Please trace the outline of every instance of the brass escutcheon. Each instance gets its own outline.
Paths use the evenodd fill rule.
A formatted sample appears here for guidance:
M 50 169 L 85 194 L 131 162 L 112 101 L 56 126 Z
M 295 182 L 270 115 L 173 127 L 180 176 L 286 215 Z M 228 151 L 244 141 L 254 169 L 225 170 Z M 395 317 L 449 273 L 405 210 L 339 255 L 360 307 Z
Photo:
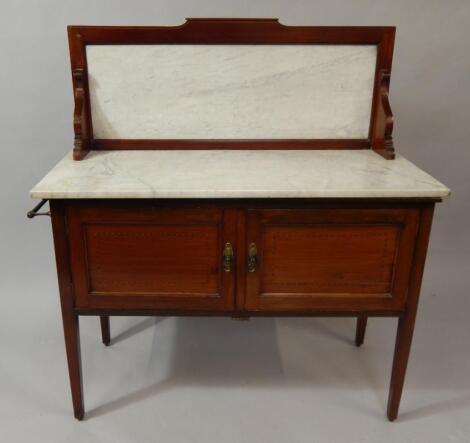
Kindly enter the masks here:
M 258 262 L 257 249 L 256 245 L 253 241 L 249 246 L 248 249 L 247 270 L 250 274 L 256 271 Z
M 223 254 L 223 270 L 226 272 L 231 272 L 233 264 L 234 258 L 233 248 L 230 242 L 226 242 L 224 247 Z

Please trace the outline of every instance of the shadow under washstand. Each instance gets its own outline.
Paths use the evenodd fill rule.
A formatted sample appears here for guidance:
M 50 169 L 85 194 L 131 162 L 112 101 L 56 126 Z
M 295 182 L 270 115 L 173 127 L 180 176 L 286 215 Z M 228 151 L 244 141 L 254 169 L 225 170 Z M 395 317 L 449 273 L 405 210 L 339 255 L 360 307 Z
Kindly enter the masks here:
M 248 384 L 252 382 L 261 385 L 283 378 L 283 367 L 278 342 L 275 319 L 252 319 L 248 321 L 235 321 L 225 318 L 177 318 L 176 324 L 172 358 L 169 372 L 182 383 L 209 386 L 237 386 Z
M 120 333 L 115 336 L 111 336 L 111 345 L 114 345 L 142 332 L 150 328 L 155 326 L 159 321 L 163 320 L 163 318 L 155 317 L 150 317 L 143 320 Z
M 333 325 L 327 325 L 323 319 L 293 319 L 253 318 L 249 321 L 233 321 L 228 318 L 177 317 L 168 322 L 158 323 L 165 318 L 147 318 L 114 337 L 113 344 L 131 337 L 157 324 L 150 356 L 150 371 L 155 371 L 161 360 L 157 357 L 161 351 L 162 341 L 158 339 L 165 330 L 169 352 L 166 357 L 166 374 L 160 380 L 93 409 L 86 414 L 87 418 L 96 417 L 147 399 L 169 389 L 185 386 L 198 386 L 210 389 L 221 388 L 234 388 L 250 386 L 260 388 L 305 387 L 320 384 L 324 386 L 348 386 L 355 390 L 358 386 L 368 386 L 369 382 L 358 364 L 355 370 L 351 363 L 351 354 L 367 360 L 369 353 L 363 352 L 359 354 L 354 344 L 355 319 L 331 319 Z M 373 371 L 382 373 L 380 366 Z
M 466 409 L 470 408 L 470 394 L 455 398 L 448 399 L 443 401 L 427 405 L 408 412 L 402 412 L 398 417 L 397 421 L 403 422 L 426 418 L 433 415 L 439 414 L 443 414 L 459 410 L 460 409 Z

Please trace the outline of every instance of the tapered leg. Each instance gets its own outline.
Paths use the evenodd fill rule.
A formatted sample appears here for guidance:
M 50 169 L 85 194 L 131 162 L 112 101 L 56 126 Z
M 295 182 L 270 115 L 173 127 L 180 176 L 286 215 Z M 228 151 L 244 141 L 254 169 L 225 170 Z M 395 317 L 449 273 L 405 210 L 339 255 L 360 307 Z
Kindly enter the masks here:
M 431 227 L 434 205 L 430 204 L 422 208 L 420 214 L 420 221 L 415 248 L 415 252 L 410 277 L 410 283 L 404 315 L 399 317 L 390 385 L 387 414 L 389 420 L 393 421 L 397 418 L 400 404 L 413 335 L 424 266 Z
M 110 325 L 109 316 L 100 316 L 101 331 L 102 337 L 102 341 L 105 346 L 109 346 L 110 344 Z
M 74 311 L 74 298 L 69 256 L 66 223 L 65 222 L 65 208 L 63 203 L 59 200 L 51 200 L 50 202 L 52 225 L 57 268 L 61 308 L 67 359 L 74 414 L 75 418 L 82 420 L 84 416 L 83 396 L 81 370 L 80 344 L 79 329 L 79 320 L 78 316 Z
M 355 343 L 358 347 L 362 345 L 364 341 L 365 334 L 367 323 L 367 316 L 360 315 L 357 319 L 356 332 Z
M 80 345 L 79 330 L 79 320 L 78 316 L 71 312 L 62 312 L 63 324 L 66 350 L 70 383 L 72 398 L 75 419 L 82 420 L 84 416 L 83 395 L 81 369 Z
M 415 316 L 406 315 L 406 316 L 399 319 L 397 333 L 392 371 L 389 394 L 387 413 L 389 420 L 393 421 L 397 418 L 405 377 L 411 346 L 415 321 Z

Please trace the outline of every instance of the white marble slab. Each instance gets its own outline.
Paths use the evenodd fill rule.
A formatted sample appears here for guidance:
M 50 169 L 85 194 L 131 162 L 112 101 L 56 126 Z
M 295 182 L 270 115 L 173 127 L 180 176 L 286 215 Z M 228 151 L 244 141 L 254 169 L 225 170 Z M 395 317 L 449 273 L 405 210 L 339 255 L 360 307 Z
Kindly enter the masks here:
M 375 45 L 164 45 L 92 45 L 86 47 L 94 138 L 103 139 L 214 139 L 341 138 L 368 138 L 377 50 Z
M 449 189 L 400 155 L 394 160 L 386 160 L 371 150 L 330 151 L 279 151 L 195 150 L 191 151 L 94 151 L 81 161 L 74 161 L 70 153 L 56 165 L 30 192 L 32 198 L 64 199 L 83 198 L 344 198 L 403 197 L 446 197 L 449 193 Z

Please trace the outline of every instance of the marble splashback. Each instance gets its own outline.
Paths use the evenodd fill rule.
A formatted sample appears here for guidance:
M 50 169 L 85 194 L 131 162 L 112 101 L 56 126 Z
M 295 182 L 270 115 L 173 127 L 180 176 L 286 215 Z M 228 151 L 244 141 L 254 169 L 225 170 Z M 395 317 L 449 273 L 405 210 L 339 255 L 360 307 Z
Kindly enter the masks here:
M 91 45 L 86 48 L 94 139 L 245 139 L 312 138 L 316 139 L 347 138 L 368 138 L 377 50 L 375 45 L 160 45 Z

